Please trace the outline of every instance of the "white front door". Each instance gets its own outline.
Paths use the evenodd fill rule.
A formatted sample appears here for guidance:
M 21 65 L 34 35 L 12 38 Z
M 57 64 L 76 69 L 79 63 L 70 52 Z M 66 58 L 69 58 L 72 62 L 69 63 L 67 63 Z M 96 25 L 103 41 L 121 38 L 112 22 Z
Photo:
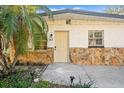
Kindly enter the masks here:
M 68 54 L 69 49 L 68 51 L 69 48 L 68 43 L 69 45 L 68 40 L 69 42 L 68 37 L 68 32 L 66 31 L 55 31 L 55 41 L 54 54 L 54 62 L 68 62 L 69 60 L 68 61 L 69 57 L 69 52 Z

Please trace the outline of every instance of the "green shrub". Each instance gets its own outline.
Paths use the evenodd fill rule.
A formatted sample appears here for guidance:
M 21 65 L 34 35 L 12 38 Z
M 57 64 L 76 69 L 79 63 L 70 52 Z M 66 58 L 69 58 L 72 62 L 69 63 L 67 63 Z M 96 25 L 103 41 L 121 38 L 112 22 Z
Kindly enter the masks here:
M 20 73 L 16 73 L 18 74 L 14 74 L 9 76 L 5 78 L 0 80 L 0 87 L 3 88 L 26 88 L 30 86 L 32 81 L 31 76 L 27 77 L 25 77 Z
M 6 88 L 10 87 L 9 83 L 7 79 L 3 79 L 1 80 L 0 81 L 0 88 Z
M 0 79 L 0 88 L 26 88 L 30 87 L 35 88 L 42 88 L 57 87 L 63 87 L 63 86 L 51 83 L 47 81 L 43 81 L 39 82 L 36 83 L 32 82 L 32 78 L 31 75 L 30 75 L 26 73 L 18 72 L 18 73 L 8 76 L 4 78 Z
M 40 81 L 42 82 L 34 83 L 30 86 L 33 88 L 48 88 L 49 86 L 49 82 L 45 81 Z
M 35 88 L 48 88 L 51 83 L 50 83 L 47 81 L 43 81 L 35 83 L 32 83 L 32 79 L 31 75 L 24 75 L 24 73 L 17 73 L 15 74 L 14 74 L 2 79 L 0 79 L 0 88 L 26 88 L 30 87 Z

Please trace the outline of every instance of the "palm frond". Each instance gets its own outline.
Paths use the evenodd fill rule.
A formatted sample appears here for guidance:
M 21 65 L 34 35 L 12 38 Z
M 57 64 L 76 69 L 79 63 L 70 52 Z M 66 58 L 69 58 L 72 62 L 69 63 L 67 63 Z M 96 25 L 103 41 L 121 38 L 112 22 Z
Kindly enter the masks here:
M 46 21 L 43 17 L 39 15 L 36 15 L 32 17 L 33 22 L 35 23 L 40 30 L 40 32 L 46 36 L 47 36 L 48 29 L 48 25 Z
M 3 28 L 5 35 L 8 39 L 11 39 L 13 36 L 14 32 L 18 31 L 17 30 L 17 17 L 11 14 L 11 13 L 7 13 L 9 14 L 6 14 L 4 19 L 3 22 L 4 25 Z
M 14 41 L 15 39 L 15 44 L 16 54 L 23 54 L 27 53 L 28 49 L 28 32 L 26 30 L 24 25 L 21 25 L 15 35 Z
M 43 41 L 47 42 L 47 38 L 48 26 L 46 20 L 43 19 L 42 16 L 36 15 L 37 16 L 32 16 L 32 19 L 34 31 L 32 35 L 33 35 L 33 41 L 35 49 L 37 49 L 41 47 L 41 43 L 42 44 L 45 42 Z
M 22 8 L 22 15 L 24 19 L 25 23 L 26 24 L 29 31 L 32 32 L 33 32 L 33 27 L 32 29 L 31 23 L 32 23 L 28 12 L 27 9 L 27 7 L 25 6 L 21 6 Z
M 38 9 L 42 9 L 44 11 L 48 14 L 49 18 L 53 18 L 51 10 L 49 9 L 45 6 L 26 6 L 23 5 L 19 6 L 0 6 L 0 19 L 1 23 L 0 26 L 4 26 L 2 28 L 6 37 L 9 39 L 7 40 L 11 40 L 11 38 L 16 37 L 16 41 L 15 39 L 17 53 L 19 54 L 19 52 L 21 53 L 27 49 L 28 51 L 27 46 L 28 39 L 26 39 L 30 37 L 29 34 L 31 35 L 33 41 L 32 41 L 35 48 L 40 46 L 41 42 L 45 40 L 46 41 L 47 41 L 47 37 L 48 27 L 46 20 L 41 16 L 37 14 L 36 15 L 36 10 Z M 25 33 L 25 27 L 27 31 Z M 20 21 L 22 22 L 20 25 Z
M 47 7 L 43 5 L 41 5 L 40 7 L 39 5 L 39 10 L 43 10 L 48 16 L 50 19 L 53 19 L 53 15 L 51 10 Z

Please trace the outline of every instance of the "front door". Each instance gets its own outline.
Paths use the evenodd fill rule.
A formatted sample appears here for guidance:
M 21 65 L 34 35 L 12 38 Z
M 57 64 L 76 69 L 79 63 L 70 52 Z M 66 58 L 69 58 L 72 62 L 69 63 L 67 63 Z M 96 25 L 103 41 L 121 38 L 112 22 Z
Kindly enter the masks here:
M 69 61 L 68 58 L 69 58 L 68 55 L 68 46 L 69 48 L 68 43 L 68 32 L 66 31 L 55 31 L 55 41 L 54 54 L 54 62 L 68 62 Z

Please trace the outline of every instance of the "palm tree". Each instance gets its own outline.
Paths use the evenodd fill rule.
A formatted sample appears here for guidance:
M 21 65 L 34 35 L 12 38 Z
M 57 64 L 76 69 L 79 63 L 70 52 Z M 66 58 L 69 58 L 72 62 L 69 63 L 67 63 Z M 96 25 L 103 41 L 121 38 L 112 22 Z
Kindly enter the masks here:
M 39 41 L 43 39 L 47 39 L 48 26 L 44 18 L 40 15 L 36 14 L 36 10 L 41 9 L 45 11 L 51 19 L 52 17 L 52 15 L 50 10 L 45 6 L 0 6 L 0 27 L 1 51 L 0 49 L 1 58 L 0 65 L 3 66 L 3 73 L 7 73 L 11 72 L 14 68 L 16 63 L 17 63 L 17 59 L 18 55 L 27 53 L 29 46 L 31 46 L 30 48 L 33 50 L 37 48 L 40 44 Z M 39 34 L 39 37 L 36 36 L 36 34 Z M 9 57 L 13 55 L 13 58 Z

